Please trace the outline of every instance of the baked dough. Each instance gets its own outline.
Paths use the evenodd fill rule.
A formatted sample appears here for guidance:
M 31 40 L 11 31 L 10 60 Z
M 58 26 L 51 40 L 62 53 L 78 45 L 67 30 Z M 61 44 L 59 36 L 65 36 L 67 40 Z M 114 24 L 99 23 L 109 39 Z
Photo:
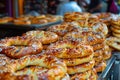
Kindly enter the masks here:
M 116 50 L 120 50 L 120 44 L 119 46 L 120 40 L 120 38 L 114 37 L 110 37 L 106 39 L 106 43 L 111 47 L 115 48 Z
M 66 58 L 62 59 L 66 64 L 68 66 L 74 66 L 88 62 L 92 60 L 93 60 L 93 54 L 85 57 L 79 58 L 72 58 L 64 59 Z
M 101 72 L 105 70 L 103 69 L 105 69 L 107 65 L 106 66 L 106 62 L 103 61 L 98 64 L 99 65 L 94 66 L 94 67 L 96 71 L 97 72 Z
M 115 37 L 120 38 L 120 34 L 118 33 L 112 32 L 112 35 Z
M 45 50 L 45 54 L 52 55 L 53 55 L 59 58 L 78 58 L 87 56 L 93 54 L 93 48 L 90 46 L 83 43 L 77 42 L 78 41 L 66 40 L 62 40 L 64 41 L 59 41 L 50 45 L 49 47 L 48 45 L 46 52 Z
M 71 76 L 71 80 L 86 80 L 91 76 L 91 72 L 93 71 L 89 70 L 88 71 L 79 73 L 77 73 Z
M 22 57 L 26 55 L 37 54 L 42 51 L 43 47 L 42 48 L 42 44 L 39 40 L 35 39 L 29 39 L 31 38 L 16 36 L 18 37 L 14 37 L 3 39 L 0 41 L 0 46 L 2 50 L 1 53 L 3 53 L 12 58 L 18 58 Z
M 37 31 L 29 31 L 22 35 L 25 36 L 29 36 L 27 37 L 31 36 L 30 37 L 39 39 L 42 43 L 43 44 L 49 44 L 53 42 L 56 42 L 58 39 L 59 38 L 57 34 L 53 32 L 47 31 L 41 31 L 35 30 Z
M 67 67 L 66 67 L 65 63 L 52 56 L 46 55 L 38 55 L 40 56 L 33 55 L 29 55 L 31 56 L 26 56 L 16 60 L 12 61 L 4 67 L 3 71 L 1 71 L 0 75 L 0 79 L 5 80 L 17 80 L 15 79 L 19 80 L 19 78 L 24 79 L 30 80 L 34 78 L 32 76 L 36 77 L 40 80 L 46 80 L 44 79 L 51 80 L 59 80 L 64 77 L 67 71 Z M 16 71 L 19 71 L 25 68 L 26 67 L 28 66 L 39 66 L 38 68 L 40 69 L 35 68 L 37 69 L 35 69 L 29 70 L 29 69 L 26 71 L 30 73 L 26 73 L 26 75 L 22 74 L 24 73 L 21 74 L 21 72 L 16 73 L 18 72 Z M 39 68 L 40 67 L 43 67 L 43 71 L 41 71 L 41 68 Z M 31 73 L 31 75 L 27 75 L 27 74 Z M 38 73 L 35 72 L 38 71 Z M 40 73 L 39 71 L 40 70 Z
M 95 61 L 93 60 L 87 63 L 82 64 L 74 66 L 68 66 L 67 69 L 67 73 L 69 74 L 73 74 L 87 71 L 92 69 L 94 66 Z
M 100 33 L 95 33 L 97 32 L 90 31 L 87 29 L 83 29 L 82 31 L 76 32 L 70 32 L 66 34 L 63 38 L 64 39 L 70 39 L 77 40 L 81 42 L 85 42 L 87 44 L 92 45 L 101 43 L 105 40 L 104 36 Z
M 117 33 L 115 34 L 120 34 L 120 29 L 119 29 L 112 27 L 111 28 L 112 32 Z

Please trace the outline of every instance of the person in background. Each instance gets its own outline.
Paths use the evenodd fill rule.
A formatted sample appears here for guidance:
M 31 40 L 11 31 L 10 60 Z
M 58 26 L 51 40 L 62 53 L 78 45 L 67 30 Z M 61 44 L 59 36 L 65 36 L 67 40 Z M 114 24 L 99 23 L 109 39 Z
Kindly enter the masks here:
M 83 12 L 86 12 L 87 9 L 89 4 L 90 4 L 90 0 L 78 0 L 78 3 L 81 7 Z
M 107 4 L 108 4 L 107 8 L 107 12 L 114 13 L 114 14 L 118 14 L 119 12 L 118 6 L 117 5 L 115 1 L 116 0 L 107 0 Z
M 60 0 L 60 4 L 58 6 L 57 11 L 57 15 L 61 15 L 62 16 L 67 12 L 82 12 L 82 10 L 80 6 L 78 5 L 76 0 Z
M 102 0 L 90 0 L 90 3 L 88 7 L 88 12 L 92 13 L 96 13 L 101 12 L 102 6 Z
M 57 0 L 48 0 L 47 3 L 47 13 L 50 14 L 56 15 L 54 14 L 56 14 L 56 10 L 59 3 L 59 1 Z
M 36 13 L 41 14 L 46 14 L 47 12 L 46 8 L 47 10 L 47 0 L 24 0 L 24 4 L 23 2 L 24 6 L 24 14 Z

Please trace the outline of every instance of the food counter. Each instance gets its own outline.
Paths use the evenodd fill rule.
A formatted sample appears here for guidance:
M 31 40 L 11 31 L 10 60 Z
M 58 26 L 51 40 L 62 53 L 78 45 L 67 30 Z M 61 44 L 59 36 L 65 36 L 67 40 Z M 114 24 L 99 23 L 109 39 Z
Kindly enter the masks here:
M 120 41 L 119 40 L 118 36 L 113 35 L 113 31 L 116 31 L 111 29 L 111 25 L 113 25 L 112 26 L 117 24 L 111 17 L 112 14 L 108 13 L 95 14 L 85 13 L 79 13 L 75 12 L 73 13 L 66 13 L 64 17 L 63 16 L 64 21 L 60 20 L 58 20 L 54 22 L 50 22 L 43 24 L 24 24 L 20 22 L 20 24 L 15 24 L 10 22 L 0 24 L 0 28 L 6 30 L 7 30 L 7 34 L 1 37 L 0 46 L 1 51 L 0 53 L 6 55 L 1 55 L 2 58 L 1 59 L 2 61 L 5 57 L 5 62 L 0 69 L 2 69 L 3 68 L 3 72 L 0 75 L 0 80 L 6 80 L 12 78 L 13 80 L 18 78 L 18 79 L 22 80 L 23 78 L 27 78 L 32 79 L 32 76 L 36 80 L 42 79 L 42 80 L 46 79 L 50 80 L 54 79 L 63 80 L 79 80 L 83 79 L 92 80 L 120 80 L 119 76 L 114 74 L 115 73 L 119 74 L 119 70 L 117 69 L 120 69 L 119 64 L 120 66 L 119 59 L 119 52 L 113 52 L 120 49 L 119 48 L 112 44 Z M 38 19 L 43 20 L 43 18 L 46 23 L 44 15 L 41 17 L 39 16 L 35 22 L 39 21 Z M 46 72 L 43 71 L 44 74 L 39 74 L 42 72 L 38 70 L 45 70 Z M 52 68 L 53 72 L 48 73 L 51 69 Z M 58 58 L 58 59 L 51 57 L 51 55 Z M 5 74 L 8 74 L 3 78 L 2 76 Z M 49 63 L 55 64 L 53 65 L 55 66 L 50 65 Z M 14 66 L 15 70 L 10 65 Z M 111 24 L 110 23 L 110 21 L 114 22 Z M 60 59 L 60 63 L 58 62 L 59 58 Z M 15 31 L 15 35 L 12 31 Z M 54 61 L 52 62 L 51 60 L 55 60 L 55 63 Z M 58 66 L 59 64 L 61 66 L 59 68 Z M 59 70 L 57 74 L 56 70 Z M 5 66 L 5 70 L 3 67 L 4 65 Z M 58 67 L 54 68 L 53 67 L 57 66 Z M 11 70 L 7 69 L 9 67 Z M 13 30 L 11 31 L 9 32 L 9 30 Z M 38 79 L 34 77 L 36 76 Z M 24 67 L 20 66 L 23 65 Z M 34 72 L 34 75 L 30 75 L 33 74 Z M 35 73 L 38 72 L 38 74 Z M 21 17 L 20 20 L 21 22 Z M 49 65 L 46 64 L 48 63 Z M 48 75 L 50 76 L 45 76 Z M 53 76 L 55 77 L 50 77 Z

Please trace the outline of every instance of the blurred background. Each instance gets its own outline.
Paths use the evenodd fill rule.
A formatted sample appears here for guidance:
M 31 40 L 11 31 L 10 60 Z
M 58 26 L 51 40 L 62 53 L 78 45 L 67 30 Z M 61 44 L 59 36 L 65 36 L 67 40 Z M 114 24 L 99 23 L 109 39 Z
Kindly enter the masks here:
M 35 13 L 38 14 L 47 14 L 60 15 L 64 15 L 65 11 L 68 12 L 72 12 L 76 11 L 81 12 L 88 12 L 92 13 L 103 12 L 109 12 L 117 14 L 119 14 L 120 8 L 120 0 L 0 0 L 0 16 L 6 16 L 4 15 L 15 17 L 17 17 L 21 15 L 28 14 L 32 14 L 30 13 L 35 14 Z M 74 7 L 77 9 L 75 10 L 74 11 L 72 7 Z M 75 7 L 79 7 L 80 8 L 77 8 Z M 111 8 L 112 10 L 112 11 L 110 10 Z M 62 4 L 62 8 L 61 6 Z M 73 10 L 69 10 L 71 9 Z M 68 10 L 65 10 L 66 9 Z

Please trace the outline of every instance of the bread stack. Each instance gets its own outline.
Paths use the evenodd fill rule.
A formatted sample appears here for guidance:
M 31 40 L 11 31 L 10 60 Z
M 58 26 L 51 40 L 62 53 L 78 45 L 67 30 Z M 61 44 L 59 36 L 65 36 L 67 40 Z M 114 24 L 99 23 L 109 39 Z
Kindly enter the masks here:
M 110 16 L 109 12 L 108 14 L 102 14 L 100 15 L 102 16 L 100 17 L 96 15 L 92 14 L 87 15 L 89 16 L 84 17 L 84 19 L 82 20 L 78 19 L 78 18 L 74 20 L 74 23 L 80 27 L 76 27 L 80 29 L 77 31 L 79 31 L 83 32 L 78 36 L 78 33 L 74 32 L 72 34 L 68 34 L 65 36 L 79 37 L 80 40 L 81 36 L 81 35 L 86 34 L 88 34 L 81 37 L 86 39 L 86 43 L 87 43 L 93 47 L 94 53 L 95 64 L 95 68 L 97 72 L 101 72 L 105 69 L 106 65 L 106 59 L 109 59 L 111 55 L 111 50 L 110 50 L 108 45 L 106 45 L 105 39 L 108 33 L 108 29 L 106 25 L 107 24 L 105 24 L 101 22 L 101 18 L 102 17 L 106 17 Z M 69 12 L 69 15 L 64 15 L 69 18 L 66 19 L 65 17 L 64 19 L 65 21 L 69 19 L 70 17 L 67 16 L 70 16 L 70 14 Z M 84 29 L 87 30 L 91 30 L 92 32 L 92 33 L 88 31 L 88 32 L 83 31 Z M 72 17 L 73 15 L 73 13 L 71 13 Z M 90 42 L 92 41 L 95 43 Z M 75 12 L 74 15 L 76 15 Z M 78 14 L 80 15 L 82 14 Z M 81 16 L 77 16 L 79 17 Z M 104 58 L 105 57 L 107 58 Z
M 3 39 L 0 40 L 0 80 L 25 80 L 23 79 L 30 80 L 65 80 L 70 80 L 70 78 L 68 74 L 67 73 L 67 68 L 66 63 L 58 59 L 54 56 L 47 55 L 41 54 L 40 53 L 43 49 L 42 43 L 43 44 L 48 44 L 53 42 L 57 40 L 58 38 L 58 36 L 54 33 L 46 31 L 31 31 L 26 33 L 22 36 L 11 37 Z
M 120 17 L 118 16 L 114 16 L 111 20 L 111 28 L 112 34 L 115 38 L 116 37 L 120 38 Z
M 45 54 L 49 55 L 53 55 L 57 57 L 65 62 L 67 66 L 67 73 L 71 76 L 71 80 L 77 80 L 75 79 L 83 80 L 93 78 L 93 80 L 96 80 L 97 79 L 97 75 L 95 71 L 94 69 L 93 71 L 94 63 L 95 63 L 93 57 L 94 53 L 92 47 L 88 45 L 87 45 L 84 43 L 80 43 L 80 42 L 76 40 L 65 39 L 63 40 L 57 41 L 57 42 L 50 45 L 44 53 Z M 94 74 L 96 75 L 92 75 L 92 73 Z

